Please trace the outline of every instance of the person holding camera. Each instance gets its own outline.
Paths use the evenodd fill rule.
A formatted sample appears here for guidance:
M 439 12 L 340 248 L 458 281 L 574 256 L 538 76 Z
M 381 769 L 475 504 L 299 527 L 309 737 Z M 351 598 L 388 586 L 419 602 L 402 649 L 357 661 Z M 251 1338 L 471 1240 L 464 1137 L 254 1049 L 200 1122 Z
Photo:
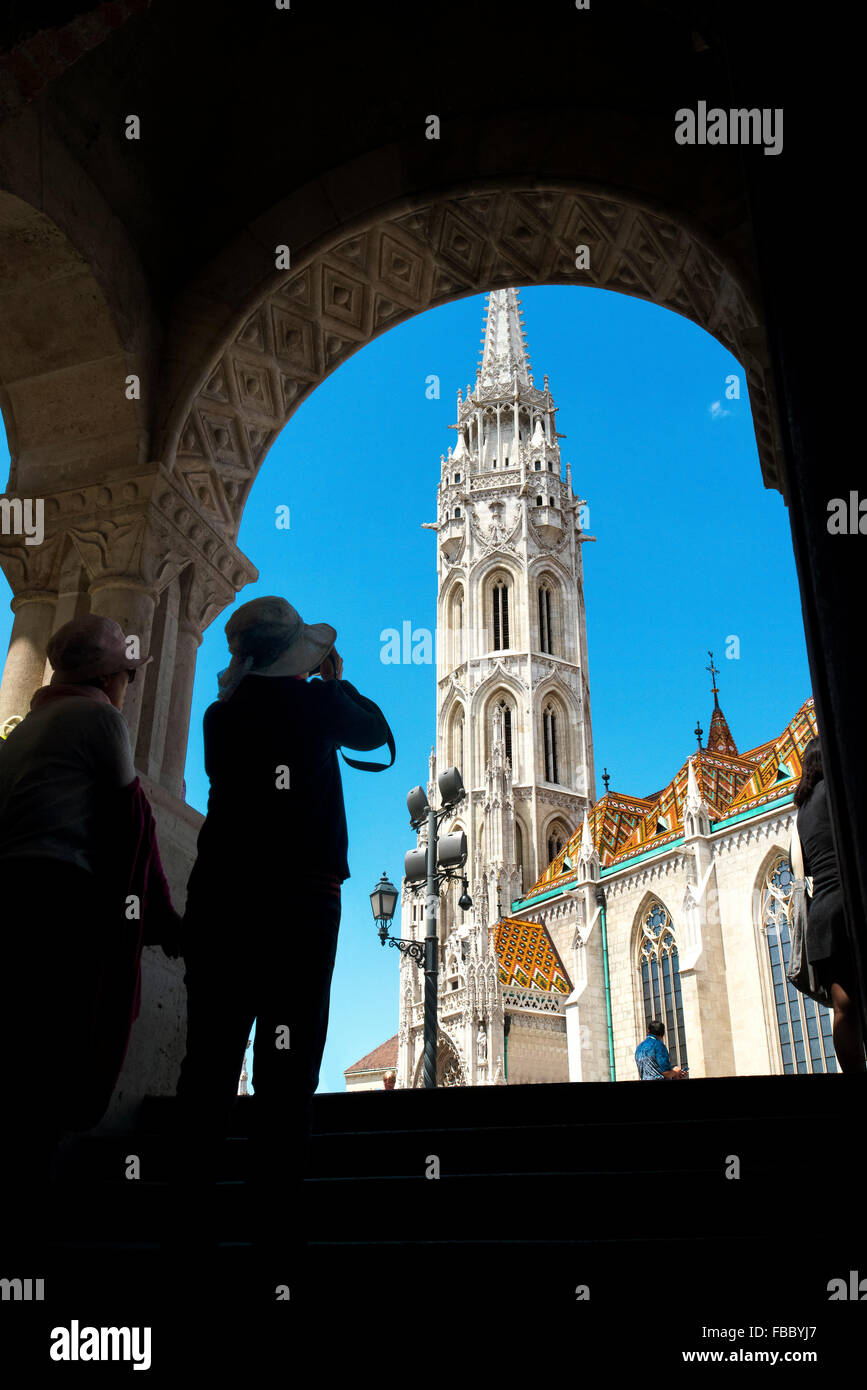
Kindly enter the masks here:
M 193 1222 L 193 1239 L 213 1237 L 207 1206 L 213 1198 L 217 1148 L 226 1133 L 251 1027 L 256 1019 L 253 1078 L 257 1116 L 254 1173 L 260 1200 L 258 1236 L 268 1246 L 279 1209 L 290 1209 L 300 1193 L 312 1109 L 326 1037 L 331 983 L 341 914 L 341 883 L 349 877 L 347 827 L 337 749 L 371 750 L 387 742 L 394 760 L 392 733 L 380 709 L 343 678 L 343 661 L 334 646 L 337 631 L 326 623 L 308 625 L 285 599 L 270 595 L 241 605 L 225 626 L 232 662 L 219 676 L 219 698 L 204 715 L 205 768 L 211 784 L 206 817 L 198 838 L 198 855 L 189 882 L 184 932 L 188 1012 L 187 1047 L 177 1092 L 180 1103 L 180 1149 L 177 1179 L 182 1205 L 206 1197 Z M 345 759 L 352 766 L 371 771 L 384 767 Z

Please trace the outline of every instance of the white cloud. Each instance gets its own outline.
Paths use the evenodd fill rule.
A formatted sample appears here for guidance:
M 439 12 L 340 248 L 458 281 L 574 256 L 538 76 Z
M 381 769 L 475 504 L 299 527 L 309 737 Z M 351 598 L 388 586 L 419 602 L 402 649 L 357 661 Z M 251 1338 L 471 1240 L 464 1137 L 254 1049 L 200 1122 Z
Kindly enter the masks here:
M 720 400 L 711 404 L 709 408 L 709 412 L 712 419 L 719 419 L 730 414 L 728 410 L 722 408 Z

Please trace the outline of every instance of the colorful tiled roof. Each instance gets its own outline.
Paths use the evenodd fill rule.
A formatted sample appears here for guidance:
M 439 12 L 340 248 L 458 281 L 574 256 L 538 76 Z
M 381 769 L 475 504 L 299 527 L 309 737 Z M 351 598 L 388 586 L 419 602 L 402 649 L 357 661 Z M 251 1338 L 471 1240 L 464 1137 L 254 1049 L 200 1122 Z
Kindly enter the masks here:
M 811 696 L 803 704 L 778 738 L 754 751 L 761 755 L 751 776 L 743 783 L 728 809 L 727 815 L 734 815 L 761 803 L 793 792 L 801 776 L 803 752 L 806 746 L 818 734 L 814 702 Z
M 686 798 L 689 763 L 688 758 L 629 838 L 616 854 L 600 861 L 606 864 L 616 863 L 648 848 L 651 840 L 661 845 L 668 840 L 677 838 L 682 832 L 684 803 Z M 711 820 L 721 819 L 742 784 L 754 768 L 753 764 L 742 758 L 723 753 L 697 749 L 691 756 L 700 793 L 707 804 Z
M 540 924 L 513 918 L 503 918 L 492 928 L 494 949 L 497 957 L 499 978 L 502 985 L 559 992 L 565 995 L 572 993 L 572 984 L 546 928 Z
M 814 702 L 810 696 L 779 736 L 743 753 L 727 752 L 711 745 L 728 742 L 733 750 L 735 746 L 722 711 L 716 706 L 712 716 L 708 747 L 691 755 L 699 789 L 708 807 L 712 823 L 777 800 L 793 792 L 801 775 L 803 749 L 817 733 Z M 591 836 L 604 868 L 679 839 L 683 832 L 683 808 L 686 795 L 689 763 L 688 758 L 668 785 L 651 797 L 635 797 L 607 791 L 588 815 Z M 580 824 L 562 851 L 551 862 L 526 895 L 526 899 L 574 881 L 582 835 Z

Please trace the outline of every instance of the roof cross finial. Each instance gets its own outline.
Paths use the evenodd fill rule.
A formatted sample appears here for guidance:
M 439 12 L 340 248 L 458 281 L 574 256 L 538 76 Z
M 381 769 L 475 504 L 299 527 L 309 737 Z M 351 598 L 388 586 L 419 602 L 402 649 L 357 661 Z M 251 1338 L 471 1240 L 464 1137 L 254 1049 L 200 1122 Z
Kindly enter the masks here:
M 715 681 L 715 675 L 719 673 L 719 668 L 715 668 L 713 662 L 713 654 L 710 650 L 708 653 L 711 659 L 710 666 L 704 669 L 709 670 L 712 675 L 712 692 L 714 696 L 715 709 L 719 709 L 718 695 L 719 691 Z

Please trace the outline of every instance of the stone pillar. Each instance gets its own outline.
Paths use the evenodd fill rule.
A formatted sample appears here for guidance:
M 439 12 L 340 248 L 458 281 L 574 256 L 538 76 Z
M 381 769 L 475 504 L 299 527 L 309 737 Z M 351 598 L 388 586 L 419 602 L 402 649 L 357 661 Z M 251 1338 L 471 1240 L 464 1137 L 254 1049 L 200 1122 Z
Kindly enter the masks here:
M 161 774 L 159 779 L 162 786 L 174 795 L 182 799 L 185 762 L 189 732 L 189 724 L 198 649 L 203 635 L 187 620 L 179 625 Z
M 0 689 L 0 724 L 16 713 L 23 717 L 28 713 L 32 696 L 43 683 L 46 645 L 51 634 L 57 594 L 50 591 L 25 591 L 15 595 L 11 601 L 11 607 L 15 616 Z
M 134 635 L 139 638 L 142 655 L 148 655 L 156 598 L 153 589 L 134 578 L 112 576 L 92 581 L 90 586 L 91 612 L 114 619 L 128 636 Z M 129 728 L 131 744 L 135 748 L 142 703 L 142 698 L 148 667 L 131 683 L 125 698 L 123 712 Z

